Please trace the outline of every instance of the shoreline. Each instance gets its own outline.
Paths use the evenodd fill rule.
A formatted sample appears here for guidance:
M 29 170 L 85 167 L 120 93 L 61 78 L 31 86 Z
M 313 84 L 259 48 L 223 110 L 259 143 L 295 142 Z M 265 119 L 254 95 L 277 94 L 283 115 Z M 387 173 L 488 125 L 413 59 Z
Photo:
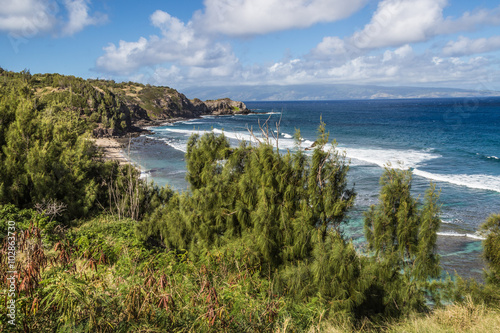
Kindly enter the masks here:
M 466 228 L 463 232 L 460 228 L 460 224 L 451 223 L 458 228 L 451 228 L 443 229 L 438 233 L 439 245 L 442 248 L 440 253 L 443 257 L 441 264 L 443 271 L 452 272 L 456 270 L 459 271 L 461 266 L 465 262 L 469 269 L 473 269 L 473 271 L 464 273 L 468 276 L 473 276 L 478 279 L 481 279 L 481 272 L 482 266 L 476 264 L 481 260 L 476 261 L 477 252 L 476 251 L 477 245 L 481 240 L 474 232 L 475 230 Z M 172 124 L 181 121 L 197 119 L 198 118 L 185 118 L 165 119 L 148 123 L 141 126 L 136 123 L 135 126 L 140 127 L 142 132 L 131 133 L 133 137 L 147 135 L 147 133 L 156 132 L 154 127 L 168 124 Z M 129 134 L 118 139 L 124 140 L 122 149 L 125 153 L 129 139 Z M 464 261 L 460 260 L 463 255 L 471 260 Z M 182 128 L 189 128 L 189 126 L 182 125 Z M 451 231 L 456 229 L 456 234 Z M 148 180 L 152 177 L 148 175 Z M 156 173 L 150 172 L 154 175 Z M 151 166 L 155 168 L 156 166 Z
M 152 133 L 150 128 L 160 126 L 167 124 L 172 124 L 176 122 L 189 120 L 194 118 L 188 118 L 178 117 L 176 118 L 157 120 L 152 120 L 147 122 L 135 124 L 133 125 L 134 131 L 121 136 L 97 137 L 91 137 L 94 143 L 103 154 L 103 158 L 106 162 L 110 160 L 116 161 L 121 165 L 129 164 L 135 167 L 142 172 L 142 168 L 131 160 L 124 151 L 129 144 L 131 139 L 145 134 Z
M 118 136 L 91 137 L 96 146 L 102 151 L 104 160 L 115 160 L 121 165 L 129 164 L 137 168 L 140 172 L 144 171 L 141 166 L 132 161 L 126 154 L 124 151 L 129 144 L 131 139 L 137 137 L 147 134 L 152 134 L 153 132 L 150 128 L 172 124 L 177 122 L 203 118 L 202 117 L 203 115 L 195 117 L 180 117 L 161 119 L 140 120 L 134 123 L 131 128 L 131 131 L 125 134 Z M 250 111 L 242 114 L 250 114 L 255 112 Z
M 93 141 L 97 147 L 101 150 L 103 154 L 103 159 L 106 161 L 111 160 L 118 161 L 119 165 L 123 165 L 127 164 L 134 165 L 134 164 L 126 155 L 123 150 L 129 142 L 129 138 L 122 137 L 118 138 L 114 137 L 104 137 L 100 138 L 93 138 Z

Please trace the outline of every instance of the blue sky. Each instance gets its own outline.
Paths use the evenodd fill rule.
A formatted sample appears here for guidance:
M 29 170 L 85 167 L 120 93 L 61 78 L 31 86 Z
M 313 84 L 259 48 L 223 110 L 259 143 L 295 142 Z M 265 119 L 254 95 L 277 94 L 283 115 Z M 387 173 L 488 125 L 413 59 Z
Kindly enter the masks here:
M 9 70 L 19 71 L 28 68 L 33 73 L 60 73 L 69 75 L 166 85 L 179 89 L 196 86 L 327 83 L 370 84 L 393 86 L 449 87 L 500 91 L 500 6 L 497 0 L 348 0 L 166 0 L 160 1 L 98 0 L 0 0 L 0 66 Z

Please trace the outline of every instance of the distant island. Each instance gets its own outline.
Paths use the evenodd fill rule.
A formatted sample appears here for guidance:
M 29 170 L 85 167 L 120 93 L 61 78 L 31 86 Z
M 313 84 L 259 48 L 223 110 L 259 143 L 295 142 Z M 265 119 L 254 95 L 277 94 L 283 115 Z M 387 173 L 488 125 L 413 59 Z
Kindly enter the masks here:
M 500 96 L 500 92 L 489 89 L 485 86 L 481 86 L 477 90 L 469 89 L 412 87 L 390 87 L 371 85 L 327 84 L 301 84 L 299 85 L 250 85 L 228 86 L 200 87 L 190 87 L 183 89 L 184 93 L 202 98 L 216 98 L 224 96 L 229 96 L 232 98 L 245 101 L 273 101 L 328 100 L 350 100 L 373 99 L 402 99 L 425 98 L 456 98 Z

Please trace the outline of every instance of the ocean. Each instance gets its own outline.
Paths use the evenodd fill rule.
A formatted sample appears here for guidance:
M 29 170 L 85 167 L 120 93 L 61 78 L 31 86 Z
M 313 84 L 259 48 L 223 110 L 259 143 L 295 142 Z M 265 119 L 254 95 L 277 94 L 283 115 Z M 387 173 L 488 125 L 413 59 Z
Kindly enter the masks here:
M 445 272 L 481 280 L 484 264 L 481 258 L 481 237 L 478 233 L 479 227 L 491 213 L 500 213 L 500 98 L 459 98 L 451 99 L 360 100 L 352 101 L 246 102 L 247 107 L 257 113 L 248 115 L 220 116 L 210 116 L 152 128 L 153 133 L 133 139 L 126 153 L 144 171 L 142 175 L 162 186 L 166 184 L 180 191 L 189 190 L 185 179 L 185 154 L 187 140 L 191 134 L 212 131 L 225 134 L 235 146 L 240 139 L 250 141 L 249 127 L 256 131 L 267 120 L 271 130 L 275 130 L 275 123 L 280 122 L 279 147 L 282 152 L 295 147 L 292 136 L 298 128 L 304 140 L 303 147 L 307 147 L 314 142 L 320 120 L 325 122 L 331 140 L 335 139 L 338 144 L 337 149 L 344 150 L 351 161 L 349 179 L 358 194 L 354 209 L 349 212 L 349 222 L 343 232 L 361 247 L 364 242 L 363 233 L 363 213 L 371 205 L 377 203 L 380 188 L 379 179 L 387 162 L 395 166 L 413 169 L 413 194 L 422 198 L 431 181 L 441 190 L 442 223 L 438 239 L 438 249 Z

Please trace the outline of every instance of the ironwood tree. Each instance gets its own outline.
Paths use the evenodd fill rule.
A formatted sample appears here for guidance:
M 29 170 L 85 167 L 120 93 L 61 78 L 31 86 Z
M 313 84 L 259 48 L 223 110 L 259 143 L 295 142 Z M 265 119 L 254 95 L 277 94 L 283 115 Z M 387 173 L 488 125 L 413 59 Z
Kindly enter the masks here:
M 481 230 L 487 233 L 486 239 L 483 241 L 483 245 L 484 249 L 483 255 L 488 265 L 489 270 L 486 274 L 487 282 L 500 286 L 500 214 L 491 214 L 488 218 L 481 226 Z

